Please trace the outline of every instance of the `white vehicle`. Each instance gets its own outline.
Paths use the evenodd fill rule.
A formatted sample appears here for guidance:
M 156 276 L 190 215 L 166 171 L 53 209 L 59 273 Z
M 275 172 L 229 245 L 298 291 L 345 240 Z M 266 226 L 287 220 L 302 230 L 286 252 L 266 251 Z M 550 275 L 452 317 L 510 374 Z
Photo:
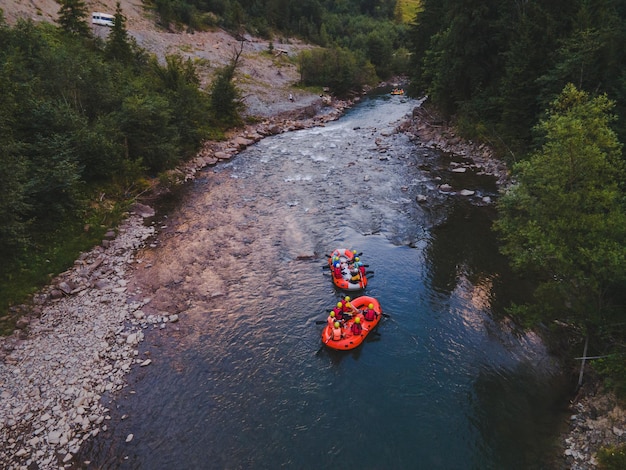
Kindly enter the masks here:
M 112 27 L 114 26 L 114 19 L 115 19 L 114 15 L 103 13 L 98 12 L 94 12 L 92 15 L 92 23 L 94 24 L 107 26 Z

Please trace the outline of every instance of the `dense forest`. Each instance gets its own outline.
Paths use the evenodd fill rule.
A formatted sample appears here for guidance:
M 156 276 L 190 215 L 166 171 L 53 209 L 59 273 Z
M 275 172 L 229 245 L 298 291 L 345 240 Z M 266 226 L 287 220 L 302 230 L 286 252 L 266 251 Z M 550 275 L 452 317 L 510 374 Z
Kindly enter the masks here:
M 486 139 L 501 147 L 502 153 L 512 160 L 529 151 L 541 137 L 533 133 L 533 128 L 568 82 L 594 95 L 605 93 L 614 103 L 613 112 L 619 117 L 613 126 L 622 142 L 626 136 L 626 72 L 622 66 L 626 61 L 626 2 L 618 0 L 576 0 L 572 1 L 502 0 L 470 1 L 422 0 L 423 9 L 411 29 L 412 59 L 411 75 L 413 91 L 426 93 L 447 116 L 455 115 L 467 134 Z
M 58 24 L 19 21 L 14 27 L 8 27 L 0 12 L 0 217 L 0 308 L 4 310 L 13 303 L 22 301 L 25 295 L 48 278 L 48 273 L 62 272 L 80 251 L 101 240 L 103 231 L 117 221 L 131 200 L 148 187 L 148 181 L 195 153 L 204 139 L 221 136 L 223 130 L 240 122 L 238 94 L 232 83 L 232 64 L 217 71 L 211 90 L 201 91 L 194 64 L 176 56 L 168 57 L 164 65 L 136 46 L 126 30 L 124 17 L 118 5 L 115 24 L 105 42 L 92 36 L 85 4 L 79 0 L 70 0 L 60 5 Z
M 457 126 L 466 137 L 490 143 L 511 166 L 514 184 L 498 202 L 499 216 L 495 227 L 514 268 L 536 282 L 535 298 L 527 304 L 511 307 L 511 312 L 524 323 L 565 329 L 567 339 L 576 342 L 588 337 L 589 355 L 601 358 L 593 364 L 606 373 L 616 390 L 626 397 L 626 314 L 624 306 L 626 287 L 626 172 L 623 144 L 626 134 L 626 34 L 626 2 L 621 0 L 583 0 L 546 2 L 534 0 L 424 0 L 411 28 L 411 92 L 429 97 L 429 103 Z

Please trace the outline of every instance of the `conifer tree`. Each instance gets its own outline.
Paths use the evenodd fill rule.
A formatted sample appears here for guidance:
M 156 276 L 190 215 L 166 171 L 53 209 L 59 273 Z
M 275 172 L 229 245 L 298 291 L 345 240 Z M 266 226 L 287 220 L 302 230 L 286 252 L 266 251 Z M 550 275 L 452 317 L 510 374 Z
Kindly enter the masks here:
M 88 12 L 86 4 L 83 0 L 57 0 L 60 5 L 58 22 L 62 29 L 70 34 L 85 37 L 90 37 L 91 33 L 90 28 L 87 22 Z
M 238 125 L 241 121 L 240 111 L 243 105 L 241 101 L 240 93 L 234 84 L 233 81 L 240 56 L 243 49 L 243 41 L 238 52 L 236 50 L 230 63 L 219 70 L 214 81 L 211 86 L 210 95 L 210 106 L 211 110 L 218 120 L 228 125 Z
M 126 23 L 126 19 L 122 12 L 120 2 L 117 2 L 116 7 L 116 12 L 114 16 L 114 24 L 107 40 L 105 51 L 106 57 L 126 63 L 132 58 L 132 50 L 125 24 Z
M 504 242 L 503 252 L 509 256 L 514 267 L 525 273 L 534 275 L 539 283 L 536 306 L 540 307 L 544 316 L 591 326 L 602 324 L 610 310 L 606 292 L 626 279 L 626 208 L 624 203 L 622 183 L 626 177 L 624 163 L 621 157 L 621 145 L 611 127 L 613 103 L 604 95 L 593 98 L 570 83 L 553 103 L 547 118 L 537 127 L 545 136 L 545 143 L 532 157 L 514 166 L 514 173 L 517 183 L 499 202 L 500 218 L 495 225 Z

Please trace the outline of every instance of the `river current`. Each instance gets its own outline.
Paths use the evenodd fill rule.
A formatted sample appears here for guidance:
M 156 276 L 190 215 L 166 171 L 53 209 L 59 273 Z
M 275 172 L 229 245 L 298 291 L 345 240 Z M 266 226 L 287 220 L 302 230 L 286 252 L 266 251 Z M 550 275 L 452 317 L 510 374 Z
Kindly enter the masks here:
M 504 316 L 504 307 L 527 294 L 524 284 L 509 272 L 489 228 L 495 212 L 489 201 L 497 197 L 495 181 L 459 158 L 421 147 L 394 129 L 418 103 L 405 97 L 380 95 L 366 98 L 338 120 L 327 125 L 266 138 L 226 163 L 205 170 L 166 214 L 158 214 L 159 233 L 152 247 L 143 251 L 133 286 L 138 299 L 149 298 L 146 314 L 180 314 L 180 321 L 163 329 L 146 329 L 139 357 L 153 359 L 149 367 L 138 367 L 129 376 L 129 386 L 115 396 L 102 397 L 112 410 L 108 429 L 87 443 L 76 458 L 90 468 L 129 469 L 548 469 L 563 416 L 564 381 L 558 367 L 536 334 L 520 334 Z M 321 343 L 321 321 L 344 294 L 333 287 L 324 259 L 335 248 L 357 249 L 373 274 L 364 293 L 378 298 L 386 316 L 358 349 L 342 352 L 330 350 Z M 462 188 L 474 191 L 473 195 L 461 196 Z M 448 184 L 453 188 L 441 192 L 439 185 Z

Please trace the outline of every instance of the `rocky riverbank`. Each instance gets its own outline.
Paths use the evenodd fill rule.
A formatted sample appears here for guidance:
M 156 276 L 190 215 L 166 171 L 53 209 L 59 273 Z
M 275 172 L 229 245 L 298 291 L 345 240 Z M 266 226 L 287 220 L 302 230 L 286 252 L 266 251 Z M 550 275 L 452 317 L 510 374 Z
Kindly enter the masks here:
M 56 469 L 72 462 L 73 456 L 85 440 L 107 429 L 109 414 L 100 401 L 102 395 L 113 393 L 124 386 L 124 375 L 134 366 L 148 366 L 151 360 L 138 357 L 137 344 L 143 339 L 143 330 L 149 327 L 164 327 L 177 321 L 177 317 L 146 317 L 140 309 L 150 300 L 130 301 L 126 286 L 136 250 L 147 242 L 155 229 L 143 225 L 143 217 L 154 213 L 149 208 L 138 205 L 118 231 L 109 233 L 103 244 L 78 258 L 74 267 L 58 276 L 53 283 L 35 296 L 32 308 L 18 323 L 18 328 L 12 336 L 0 338 L 0 440 L 4 443 L 0 448 L 0 467 L 10 469 L 25 468 Z
M 591 373 L 575 397 L 570 401 L 569 408 L 571 414 L 565 430 L 560 439 L 560 448 L 563 452 L 556 468 L 560 470 L 585 470 L 597 468 L 598 463 L 597 452 L 602 448 L 613 447 L 626 444 L 626 412 L 613 393 L 606 390 L 602 385 L 600 380 Z
M 406 121 L 401 128 L 402 132 L 410 135 L 413 141 L 422 146 L 433 149 L 437 149 L 447 153 L 458 155 L 466 158 L 483 174 L 495 176 L 499 188 L 504 189 L 510 184 L 510 171 L 504 162 L 496 156 L 492 148 L 488 144 L 468 141 L 459 136 L 455 128 L 447 123 L 425 104 L 415 108 L 410 119 Z

